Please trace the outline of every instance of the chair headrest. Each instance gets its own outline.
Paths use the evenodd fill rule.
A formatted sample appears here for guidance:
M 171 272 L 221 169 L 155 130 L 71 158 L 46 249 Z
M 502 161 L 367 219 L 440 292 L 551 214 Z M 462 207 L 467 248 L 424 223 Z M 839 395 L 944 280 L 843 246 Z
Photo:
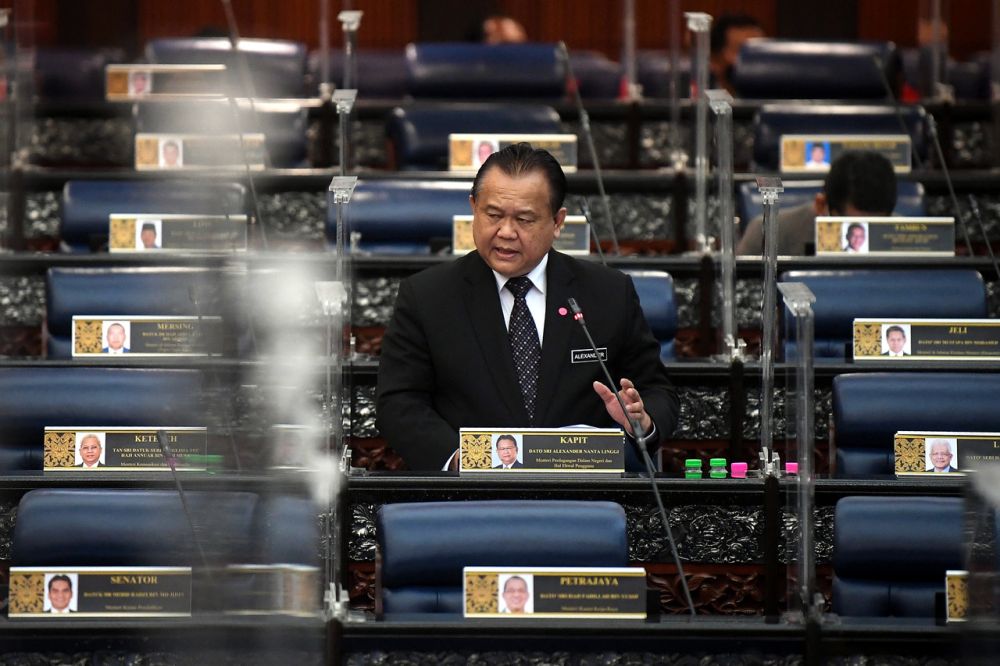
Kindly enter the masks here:
M 407 93 L 407 67 L 404 49 L 359 49 L 355 52 L 357 77 L 350 87 L 358 90 L 359 97 L 366 99 L 402 99 Z M 344 74 L 344 56 L 343 49 L 330 49 L 330 78 L 339 88 L 343 88 Z M 316 82 L 320 82 L 322 51 L 313 51 L 309 57 L 308 66 L 311 77 Z
M 649 270 L 630 270 L 625 272 L 632 278 L 644 315 L 655 337 L 660 341 L 673 340 L 677 331 L 677 309 L 672 275 L 663 271 Z
M 415 97 L 462 98 L 528 98 L 541 99 L 562 97 L 565 91 L 566 74 L 565 67 L 554 44 L 508 44 L 494 45 L 463 43 L 412 43 L 407 46 L 406 53 L 409 93 Z
M 355 190 L 348 208 L 347 221 L 351 231 L 360 231 L 362 244 L 381 243 L 400 243 L 418 246 L 424 251 L 428 251 L 431 238 L 452 238 L 452 217 L 457 214 L 470 214 L 469 201 L 471 182 L 461 181 L 401 180 L 360 180 Z M 327 220 L 327 238 L 335 239 L 336 225 L 335 211 L 330 211 Z

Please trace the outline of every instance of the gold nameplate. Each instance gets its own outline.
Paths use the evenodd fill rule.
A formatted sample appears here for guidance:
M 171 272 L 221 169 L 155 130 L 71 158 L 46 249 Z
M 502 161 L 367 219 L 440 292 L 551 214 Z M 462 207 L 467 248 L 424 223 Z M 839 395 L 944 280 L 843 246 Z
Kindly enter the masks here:
M 853 358 L 860 361 L 885 360 L 893 362 L 905 362 L 909 360 L 930 361 L 1000 361 L 1000 320 L 982 319 L 970 320 L 948 319 L 928 319 L 920 320 L 886 319 L 882 320 L 853 319 Z
M 531 429 L 509 430 L 462 428 L 460 432 L 460 473 L 508 473 L 523 472 L 553 474 L 579 473 L 598 474 L 620 474 L 624 472 L 624 432 L 619 429 Z
M 13 618 L 36 618 L 69 619 L 103 617 L 188 617 L 192 614 L 191 567 L 52 567 L 46 568 L 10 567 L 10 595 L 8 617 Z
M 454 133 L 449 135 L 449 171 L 477 171 L 491 154 L 513 144 L 524 142 L 529 143 L 536 149 L 543 149 L 550 152 L 566 173 L 577 171 L 578 153 L 577 136 L 573 134 L 480 134 Z
M 168 471 L 170 467 L 158 438 L 158 431 L 163 430 L 166 445 L 175 469 L 186 471 L 204 471 L 207 451 L 207 430 L 203 427 L 170 427 L 162 428 L 45 426 L 43 468 L 45 472 L 104 471 Z
M 566 254 L 575 255 L 590 255 L 590 226 L 585 216 L 567 215 L 559 235 L 553 243 L 553 248 Z M 466 254 L 476 249 L 473 236 L 473 215 L 453 215 L 453 231 L 452 248 L 453 254 L 458 255 Z
M 109 221 L 109 252 L 222 252 L 245 251 L 247 247 L 247 217 L 243 215 L 118 214 L 111 214 Z
M 72 318 L 72 358 L 190 357 L 217 356 L 223 354 L 222 318 L 215 316 L 171 316 L 167 317 L 149 316 L 114 317 L 109 316 L 77 315 Z
M 820 216 L 816 218 L 815 237 L 816 255 L 875 256 L 954 256 L 955 238 L 954 217 L 852 217 Z
M 464 617 L 540 619 L 545 618 L 622 619 L 646 619 L 646 574 L 644 568 L 567 568 L 549 567 L 526 569 L 516 569 L 501 567 L 464 567 L 463 574 Z
M 135 137 L 135 169 L 140 170 L 201 170 L 222 168 L 264 170 L 266 166 L 265 135 L 260 133 L 242 134 L 242 143 L 239 135 L 188 135 L 137 133 Z
M 105 67 L 106 101 L 134 101 L 155 99 L 160 100 L 174 98 L 188 99 L 192 97 L 209 98 L 217 98 L 225 95 L 226 79 L 226 66 L 221 64 L 187 65 L 153 64 L 129 65 L 114 64 Z
M 956 622 L 963 622 L 967 621 L 969 606 L 968 583 L 969 572 L 962 570 L 946 570 L 946 602 L 947 614 L 946 619 L 947 623 Z
M 871 151 L 881 154 L 889 160 L 897 173 L 907 173 L 911 171 L 911 138 L 906 135 L 845 135 L 782 135 L 780 143 L 780 172 L 785 173 L 823 173 L 829 170 L 831 164 L 842 154 L 849 151 Z
M 945 473 L 954 474 L 963 474 L 990 465 L 994 466 L 1000 462 L 1000 433 L 940 432 L 899 431 L 894 436 L 895 470 L 896 476 L 927 476 Z

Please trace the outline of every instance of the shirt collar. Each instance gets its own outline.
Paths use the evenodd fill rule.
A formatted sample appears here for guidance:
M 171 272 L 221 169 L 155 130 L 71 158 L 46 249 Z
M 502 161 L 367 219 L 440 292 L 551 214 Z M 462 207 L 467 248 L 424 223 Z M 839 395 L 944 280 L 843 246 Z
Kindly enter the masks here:
M 546 269 L 549 256 L 547 252 L 542 258 L 538 265 L 524 276 L 531 280 L 533 287 L 539 290 L 544 297 L 547 285 L 546 274 Z M 494 275 L 497 284 L 498 292 L 502 292 L 509 278 L 502 275 L 496 271 L 491 269 Z

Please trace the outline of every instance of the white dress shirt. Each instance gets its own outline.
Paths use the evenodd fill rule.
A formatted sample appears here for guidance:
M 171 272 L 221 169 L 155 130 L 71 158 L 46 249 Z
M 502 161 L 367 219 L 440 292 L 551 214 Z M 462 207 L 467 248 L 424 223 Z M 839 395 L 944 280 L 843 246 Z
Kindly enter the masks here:
M 533 285 L 526 295 L 525 300 L 535 324 L 539 338 L 540 346 L 544 338 L 545 304 L 546 298 L 545 294 L 547 285 L 546 272 L 548 257 L 547 253 L 535 268 L 525 275 Z M 505 324 L 509 330 L 510 320 L 515 300 L 513 293 L 504 287 L 509 279 L 493 270 L 497 285 Z

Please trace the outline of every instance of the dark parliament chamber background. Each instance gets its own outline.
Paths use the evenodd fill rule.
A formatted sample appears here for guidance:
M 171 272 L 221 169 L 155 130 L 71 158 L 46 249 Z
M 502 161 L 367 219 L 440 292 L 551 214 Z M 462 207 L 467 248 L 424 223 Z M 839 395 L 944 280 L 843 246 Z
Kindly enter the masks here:
M 929 666 L 1000 664 L 1000 380 L 1000 70 L 1000 0 L 0 0 L 0 665 L 318 664 L 813 664 Z M 560 426 L 612 426 L 618 464 L 546 463 L 535 441 L 564 443 Z M 578 592 L 628 569 L 643 582 L 631 605 Z M 520 140 L 549 148 L 565 173 L 565 201 L 549 160 L 507 168 Z M 599 358 L 636 380 L 636 391 L 597 393 Z M 556 579 L 583 600 L 577 607 L 543 591 Z M 524 361 L 520 326 L 527 326 L 539 356 Z M 536 267 L 526 296 L 512 285 Z

